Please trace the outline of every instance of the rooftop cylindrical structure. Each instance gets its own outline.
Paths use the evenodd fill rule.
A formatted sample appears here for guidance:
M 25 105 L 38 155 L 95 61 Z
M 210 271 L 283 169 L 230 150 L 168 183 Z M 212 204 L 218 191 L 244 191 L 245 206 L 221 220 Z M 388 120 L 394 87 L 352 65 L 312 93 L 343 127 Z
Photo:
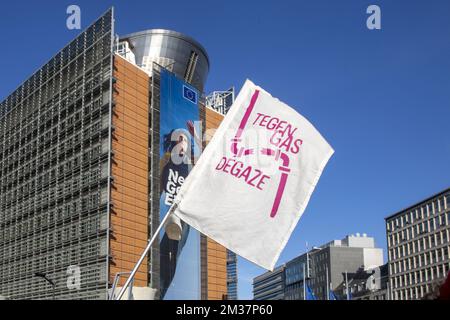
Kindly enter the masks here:
M 153 62 L 155 62 L 173 72 L 179 77 L 190 83 L 202 93 L 209 70 L 210 65 L 208 56 L 206 51 L 202 45 L 192 38 L 179 32 L 161 29 L 151 29 L 149 30 L 134 33 L 121 37 L 119 41 L 127 41 L 135 57 L 136 64 L 145 70 L 151 75 Z

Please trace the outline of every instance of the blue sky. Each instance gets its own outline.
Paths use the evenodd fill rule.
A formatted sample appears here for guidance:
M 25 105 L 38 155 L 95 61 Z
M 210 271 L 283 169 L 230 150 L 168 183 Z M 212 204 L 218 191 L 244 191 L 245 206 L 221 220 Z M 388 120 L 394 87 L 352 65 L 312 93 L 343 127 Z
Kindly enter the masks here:
M 78 4 L 82 11 L 82 28 L 87 26 L 111 5 L 116 7 L 117 33 L 122 34 L 152 28 L 168 28 L 191 35 L 204 45 L 210 56 L 211 68 L 205 91 L 226 89 L 232 85 L 239 89 L 247 77 L 296 109 L 316 126 L 336 151 L 325 171 L 307 208 L 279 261 L 284 262 L 304 252 L 306 240 L 311 245 L 320 245 L 333 239 L 339 239 L 350 233 L 366 233 L 375 237 L 378 245 L 385 248 L 384 217 L 450 186 L 450 1 L 440 1 L 331 1 L 199 1 L 42 1 L 1 1 L 0 35 L 2 40 L 0 55 L 0 101 L 73 38 L 79 32 L 67 30 L 65 10 L 69 4 Z M 251 279 L 264 270 L 239 259 L 239 298 L 252 298 Z M 369 31 L 366 27 L 366 8 L 371 4 L 380 5 L 382 13 L 382 30 Z

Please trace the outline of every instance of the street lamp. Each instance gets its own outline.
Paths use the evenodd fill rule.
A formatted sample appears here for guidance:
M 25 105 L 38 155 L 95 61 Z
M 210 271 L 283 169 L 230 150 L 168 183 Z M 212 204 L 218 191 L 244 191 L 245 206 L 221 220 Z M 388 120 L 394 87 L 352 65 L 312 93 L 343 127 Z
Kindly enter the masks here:
M 55 300 L 55 290 L 56 286 L 55 282 L 48 278 L 46 274 L 41 272 L 36 272 L 34 276 L 42 278 L 51 284 L 53 288 L 52 297 L 53 295 L 53 300 Z

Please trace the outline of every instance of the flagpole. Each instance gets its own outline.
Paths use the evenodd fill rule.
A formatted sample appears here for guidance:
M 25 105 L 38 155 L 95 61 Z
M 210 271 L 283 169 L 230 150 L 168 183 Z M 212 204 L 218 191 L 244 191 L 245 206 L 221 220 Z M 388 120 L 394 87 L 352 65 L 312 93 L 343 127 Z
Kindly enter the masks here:
M 136 264 L 130 275 L 116 298 L 116 300 L 120 300 L 130 283 L 133 279 L 139 268 L 146 256 L 147 256 L 148 252 L 155 241 L 158 237 L 160 232 L 166 223 L 169 217 L 175 210 L 177 206 L 175 203 L 169 210 L 154 233 L 153 236 L 148 243 L 148 244 L 137 263 Z M 114 294 L 114 292 L 112 292 L 112 297 Z
M 346 289 L 347 300 L 349 300 L 349 291 L 348 284 L 347 269 L 345 272 Z
M 329 282 L 328 269 L 328 265 L 326 265 L 326 277 L 327 289 L 327 293 L 326 291 L 327 296 L 326 300 L 329 300 L 329 291 L 330 287 Z

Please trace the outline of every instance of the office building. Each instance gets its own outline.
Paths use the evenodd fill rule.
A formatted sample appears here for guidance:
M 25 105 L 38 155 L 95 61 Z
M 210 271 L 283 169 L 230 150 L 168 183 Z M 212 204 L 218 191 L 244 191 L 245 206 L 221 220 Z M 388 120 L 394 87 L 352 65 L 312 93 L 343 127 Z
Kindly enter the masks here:
M 347 282 L 344 282 L 334 290 L 336 297 L 340 297 L 341 299 L 362 300 L 389 300 L 387 288 L 388 280 L 388 267 L 386 263 L 384 265 L 370 269 L 365 270 L 361 268 L 354 273 L 347 273 Z M 349 289 L 347 294 L 347 285 Z
M 231 251 L 227 249 L 227 288 L 228 300 L 238 300 L 238 284 L 237 263 L 237 255 Z
M 271 273 L 270 271 L 258 276 L 253 279 L 253 294 L 254 300 L 281 300 L 285 299 L 285 264 L 276 268 Z
M 305 295 L 305 283 L 310 287 L 316 299 L 323 300 L 327 300 L 330 290 L 334 291 L 346 281 L 346 276 L 350 273 L 355 273 L 361 268 L 365 270 L 374 268 L 383 265 L 383 249 L 375 247 L 375 239 L 364 234 L 360 235 L 358 232 L 356 235 L 348 235 L 344 239 L 332 241 L 319 247 L 314 247 L 308 252 L 285 263 L 283 268 L 284 272 L 284 286 L 282 299 L 289 300 L 303 300 Z M 268 276 L 269 272 L 263 275 Z
M 395 300 L 407 300 L 420 299 L 432 291 L 434 286 L 443 281 L 449 272 L 450 264 L 449 252 L 450 246 L 449 237 L 450 223 L 450 187 L 436 194 L 385 218 L 388 250 L 389 270 L 389 284 L 390 296 Z
M 13 299 L 28 299 L 51 298 L 53 293 L 59 298 L 93 299 L 106 297 L 108 274 L 109 231 L 111 174 L 110 170 L 111 156 L 110 143 L 111 137 L 112 81 L 113 57 L 112 50 L 113 36 L 112 11 L 108 12 L 49 61 L 0 104 L 0 294 Z M 80 268 L 82 283 L 79 290 L 69 290 L 66 285 L 68 268 L 73 265 Z M 55 291 L 44 279 L 34 276 L 38 272 L 43 272 L 56 283 Z
M 192 38 L 173 31 L 150 30 L 121 37 L 115 35 L 113 9 L 110 9 L 27 80 L 0 104 L 0 295 L 10 299 L 84 299 L 109 299 L 112 285 L 121 286 L 159 224 L 175 192 L 167 187 L 183 180 L 211 136 L 211 129 L 217 128 L 224 116 L 207 106 L 201 92 L 209 70 L 209 59 L 204 48 Z M 133 284 L 133 297 L 148 299 L 223 299 L 227 297 L 227 254 L 226 249 L 180 222 L 180 239 L 172 239 L 164 232 L 138 271 Z M 171 163 L 170 155 L 174 148 L 181 148 L 182 165 Z M 174 122 L 174 114 L 178 115 L 181 122 Z M 44 277 L 54 282 L 53 288 Z M 173 133 L 180 140 L 173 142 Z

